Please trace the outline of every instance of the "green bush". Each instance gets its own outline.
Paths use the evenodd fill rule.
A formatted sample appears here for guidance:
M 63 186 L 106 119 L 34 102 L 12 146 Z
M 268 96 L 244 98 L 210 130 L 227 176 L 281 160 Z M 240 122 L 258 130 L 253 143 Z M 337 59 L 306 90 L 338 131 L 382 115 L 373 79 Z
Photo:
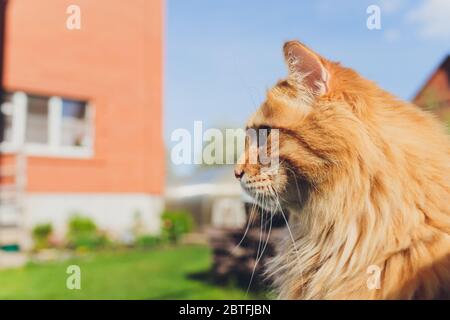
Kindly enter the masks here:
M 193 227 L 193 221 L 192 217 L 188 212 L 182 211 L 165 211 L 162 216 L 163 224 L 163 237 L 174 243 L 178 242 L 183 234 L 187 233 L 191 231 Z
M 69 221 L 68 228 L 67 238 L 69 247 L 78 250 L 92 250 L 106 247 L 110 242 L 106 234 L 99 231 L 95 223 L 92 219 L 76 214 L 71 217 Z
M 137 237 L 135 243 L 136 247 L 144 249 L 150 248 L 155 246 L 160 243 L 161 243 L 161 238 L 157 236 L 149 235 L 142 235 Z
M 32 235 L 34 242 L 35 248 L 39 250 L 40 249 L 42 249 L 50 247 L 49 239 L 53 231 L 53 227 L 50 223 L 47 223 L 43 224 L 39 224 L 35 226 L 34 227 L 32 231 Z
M 96 233 L 97 229 L 97 227 L 94 221 L 90 218 L 81 216 L 82 215 L 75 214 L 70 218 L 69 223 L 69 235 L 72 234 L 89 234 Z

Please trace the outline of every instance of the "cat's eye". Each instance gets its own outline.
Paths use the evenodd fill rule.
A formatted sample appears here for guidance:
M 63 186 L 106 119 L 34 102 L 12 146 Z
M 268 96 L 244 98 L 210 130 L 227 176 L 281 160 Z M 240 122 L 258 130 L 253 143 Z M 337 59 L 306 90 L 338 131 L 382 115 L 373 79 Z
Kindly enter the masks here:
M 269 137 L 271 131 L 271 127 L 267 126 L 260 126 L 258 129 L 257 139 L 257 143 L 258 147 L 260 147 L 266 145 L 268 137 Z

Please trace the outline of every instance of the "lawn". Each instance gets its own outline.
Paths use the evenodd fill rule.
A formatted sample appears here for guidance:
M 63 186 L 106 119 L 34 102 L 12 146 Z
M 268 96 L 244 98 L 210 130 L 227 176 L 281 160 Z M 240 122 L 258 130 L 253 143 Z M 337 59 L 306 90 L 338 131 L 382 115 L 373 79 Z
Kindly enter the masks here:
M 182 246 L 141 251 L 124 251 L 92 254 L 84 257 L 65 261 L 41 264 L 30 264 L 22 268 L 5 270 L 0 271 L 0 299 L 245 299 L 251 298 L 243 290 L 229 286 L 225 287 L 218 286 L 194 276 L 208 271 L 211 264 L 211 254 L 209 248 L 202 246 Z M 65 273 L 68 266 L 75 264 L 81 268 L 81 290 L 70 290 L 66 288 L 66 280 L 69 275 Z

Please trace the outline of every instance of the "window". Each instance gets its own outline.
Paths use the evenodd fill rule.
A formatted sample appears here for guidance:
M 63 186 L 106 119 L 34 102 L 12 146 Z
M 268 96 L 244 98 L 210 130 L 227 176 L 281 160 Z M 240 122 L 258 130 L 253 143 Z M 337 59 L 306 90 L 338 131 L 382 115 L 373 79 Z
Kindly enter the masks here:
M 89 127 L 86 103 L 79 101 L 70 100 L 62 99 L 62 110 L 61 133 L 61 144 L 64 146 L 85 146 L 89 145 Z
M 40 97 L 34 96 L 28 96 L 27 100 L 28 104 L 27 106 L 26 123 L 26 128 L 25 143 L 48 144 L 48 133 L 49 123 L 48 110 L 49 98 Z
M 3 95 L 2 104 L 0 109 L 1 115 L 1 121 L 0 123 L 2 130 L 0 139 L 2 143 L 11 143 L 12 141 L 12 130 L 13 108 L 13 103 L 12 99 L 13 95 L 11 94 L 5 94 Z
M 48 97 L 24 94 L 24 93 L 5 94 L 1 108 L 3 119 L 3 135 L 0 145 L 1 150 L 15 152 L 23 148 L 26 153 L 33 155 L 70 157 L 86 157 L 92 155 L 92 112 L 88 102 L 58 97 Z

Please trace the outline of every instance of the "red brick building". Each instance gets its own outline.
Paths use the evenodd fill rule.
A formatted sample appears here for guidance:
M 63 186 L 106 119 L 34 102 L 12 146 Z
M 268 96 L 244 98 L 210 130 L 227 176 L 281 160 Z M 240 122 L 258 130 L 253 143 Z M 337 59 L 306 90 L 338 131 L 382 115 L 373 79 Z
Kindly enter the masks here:
M 441 119 L 450 124 L 450 56 L 447 56 L 444 60 L 433 73 L 416 95 L 413 100 L 414 103 L 428 110 L 430 110 L 437 114 Z
M 0 145 L 3 194 L 15 192 L 11 206 L 5 199 L 0 205 L 0 225 L 17 226 L 27 231 L 36 223 L 51 222 L 59 233 L 63 232 L 68 217 L 75 212 L 91 216 L 101 227 L 120 234 L 130 229 L 138 212 L 142 223 L 150 233 L 159 229 L 159 214 L 163 205 L 164 158 L 162 132 L 162 74 L 163 0 L 135 0 L 131 1 L 111 0 L 8 0 L 4 9 L 2 83 L 4 92 L 1 110 L 3 118 L 3 137 Z M 0 227 L 0 241 L 7 242 L 12 233 Z M 73 19 L 81 24 L 73 25 Z

